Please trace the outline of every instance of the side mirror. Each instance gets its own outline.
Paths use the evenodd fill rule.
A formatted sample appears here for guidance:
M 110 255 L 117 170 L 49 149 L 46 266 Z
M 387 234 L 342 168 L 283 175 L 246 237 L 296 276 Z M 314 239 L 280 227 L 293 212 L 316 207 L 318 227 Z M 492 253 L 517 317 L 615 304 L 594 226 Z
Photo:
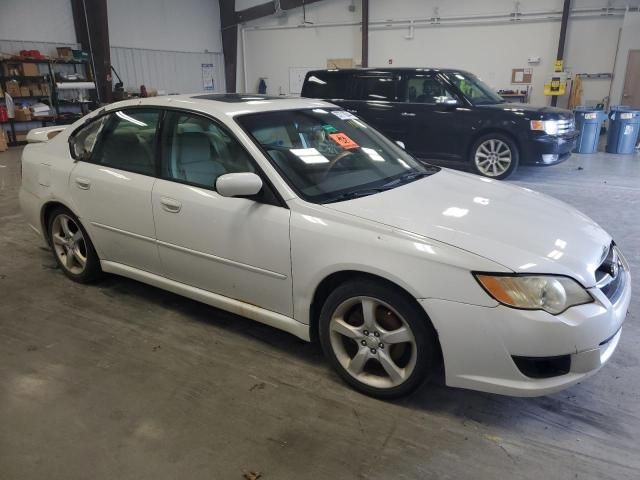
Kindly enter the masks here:
M 404 150 L 406 150 L 405 143 L 402 141 L 398 140 L 394 142 L 398 145 L 398 146 Z
M 254 173 L 246 172 L 241 173 L 232 173 L 219 176 L 216 181 L 216 190 L 221 196 L 226 197 L 251 196 L 259 193 L 263 185 L 261 178 Z

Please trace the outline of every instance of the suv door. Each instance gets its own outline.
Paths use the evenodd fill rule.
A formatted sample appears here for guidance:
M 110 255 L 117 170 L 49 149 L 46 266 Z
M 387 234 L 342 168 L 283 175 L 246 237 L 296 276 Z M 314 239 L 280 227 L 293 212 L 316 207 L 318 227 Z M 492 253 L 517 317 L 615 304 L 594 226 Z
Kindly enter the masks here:
M 248 172 L 261 173 L 251 157 L 236 138 L 223 126 L 210 118 L 186 112 L 173 111 L 167 113 L 162 135 L 162 158 L 160 176 L 153 189 L 152 202 L 160 254 L 166 277 L 182 283 L 245 302 L 288 316 L 292 316 L 292 288 L 289 228 L 290 210 L 279 205 L 266 181 L 260 199 L 222 197 L 215 190 L 217 177 L 227 173 Z
M 425 159 L 436 158 L 455 160 L 462 160 L 468 134 L 464 131 L 462 124 L 466 123 L 463 118 L 466 107 L 461 99 L 437 74 L 427 72 L 423 73 L 411 73 L 404 76 L 403 80 L 400 84 L 402 103 L 397 104 L 400 118 L 399 122 L 406 136 L 405 148 L 415 156 Z
M 101 259 L 126 265 L 149 272 L 159 274 L 160 268 L 151 203 L 151 194 L 155 179 L 155 156 L 157 133 L 160 122 L 161 110 L 144 108 L 120 110 L 103 116 L 77 132 L 74 136 L 74 141 L 80 148 L 81 154 L 70 176 L 70 191 L 75 210 L 83 224 L 89 232 Z

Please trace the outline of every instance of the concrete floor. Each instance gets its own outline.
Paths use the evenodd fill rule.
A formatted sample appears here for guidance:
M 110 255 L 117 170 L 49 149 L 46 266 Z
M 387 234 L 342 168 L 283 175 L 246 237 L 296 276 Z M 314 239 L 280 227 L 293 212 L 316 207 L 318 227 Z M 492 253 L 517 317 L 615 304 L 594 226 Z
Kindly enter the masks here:
M 635 296 L 618 351 L 598 375 L 560 394 L 536 399 L 516 399 L 431 385 L 402 401 L 385 403 L 358 394 L 343 385 L 326 364 L 318 348 L 286 334 L 133 281 L 112 276 L 93 288 L 74 284 L 56 269 L 51 254 L 28 228 L 19 213 L 17 194 L 20 180 L 19 149 L 0 154 L 0 479 L 241 479 L 244 471 L 262 472 L 264 480 L 341 479 L 640 479 L 640 355 L 639 296 Z M 637 156 L 577 155 L 562 165 L 546 168 L 523 168 L 512 182 L 548 193 L 580 208 L 612 233 L 632 264 L 635 284 L 640 286 L 640 160 Z

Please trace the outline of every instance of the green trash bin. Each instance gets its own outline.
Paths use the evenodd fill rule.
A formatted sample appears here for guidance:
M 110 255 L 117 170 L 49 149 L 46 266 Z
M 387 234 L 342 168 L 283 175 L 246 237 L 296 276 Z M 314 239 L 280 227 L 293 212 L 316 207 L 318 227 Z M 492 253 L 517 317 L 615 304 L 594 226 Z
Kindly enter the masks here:
M 579 134 L 576 147 L 573 151 L 576 153 L 583 153 L 585 154 L 597 152 L 601 127 L 603 122 L 607 116 L 604 111 L 596 109 L 595 107 L 583 106 L 578 106 L 574 112 L 576 128 Z
M 629 154 L 635 153 L 634 152 L 640 130 L 640 111 L 627 106 L 612 106 L 608 115 L 609 121 L 609 129 L 607 139 L 606 152 L 610 153 Z

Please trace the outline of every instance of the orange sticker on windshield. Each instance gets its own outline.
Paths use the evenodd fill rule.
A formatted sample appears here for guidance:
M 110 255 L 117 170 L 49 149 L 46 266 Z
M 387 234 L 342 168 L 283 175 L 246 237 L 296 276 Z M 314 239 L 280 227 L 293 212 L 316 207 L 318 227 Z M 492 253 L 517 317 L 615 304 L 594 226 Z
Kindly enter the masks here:
M 327 136 L 344 149 L 352 149 L 359 148 L 359 145 L 344 133 L 334 133 Z

